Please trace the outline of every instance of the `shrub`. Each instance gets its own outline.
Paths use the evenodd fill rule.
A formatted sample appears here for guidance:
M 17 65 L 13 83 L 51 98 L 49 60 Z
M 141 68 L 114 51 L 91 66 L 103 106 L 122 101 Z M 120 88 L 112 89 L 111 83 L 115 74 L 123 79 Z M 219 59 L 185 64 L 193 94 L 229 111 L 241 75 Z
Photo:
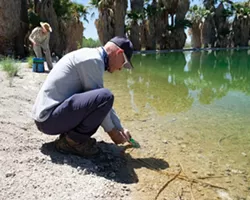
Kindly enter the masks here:
M 32 68 L 33 62 L 33 57 L 31 56 L 30 55 L 27 59 L 28 64 L 28 68 Z
M 6 58 L 1 61 L 0 62 L 0 67 L 7 75 L 9 79 L 9 85 L 12 86 L 12 82 L 15 75 L 16 77 L 19 70 L 19 66 L 20 64 L 18 63 L 13 59 L 6 57 L 8 58 Z
M 82 42 L 82 46 L 84 47 L 88 47 L 93 48 L 101 46 L 101 44 L 99 40 L 94 40 L 91 38 L 88 39 L 83 37 Z

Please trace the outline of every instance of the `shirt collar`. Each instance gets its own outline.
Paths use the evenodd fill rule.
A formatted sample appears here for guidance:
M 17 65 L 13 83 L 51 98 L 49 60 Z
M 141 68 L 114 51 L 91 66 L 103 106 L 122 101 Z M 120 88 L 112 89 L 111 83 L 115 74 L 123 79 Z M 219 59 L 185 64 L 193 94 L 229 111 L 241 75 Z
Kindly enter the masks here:
M 106 71 L 107 71 L 109 63 L 109 60 L 108 55 L 106 51 L 103 47 L 99 48 L 101 49 L 102 58 L 104 62 L 105 70 Z

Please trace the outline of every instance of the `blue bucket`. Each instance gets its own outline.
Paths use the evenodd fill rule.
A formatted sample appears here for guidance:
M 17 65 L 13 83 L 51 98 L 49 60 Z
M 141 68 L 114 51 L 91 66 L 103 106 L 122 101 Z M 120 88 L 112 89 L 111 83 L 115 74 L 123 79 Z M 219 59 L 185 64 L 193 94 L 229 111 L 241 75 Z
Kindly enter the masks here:
M 44 66 L 44 59 L 42 58 L 33 58 L 33 63 L 32 68 L 33 72 L 37 72 L 40 73 L 45 71 Z

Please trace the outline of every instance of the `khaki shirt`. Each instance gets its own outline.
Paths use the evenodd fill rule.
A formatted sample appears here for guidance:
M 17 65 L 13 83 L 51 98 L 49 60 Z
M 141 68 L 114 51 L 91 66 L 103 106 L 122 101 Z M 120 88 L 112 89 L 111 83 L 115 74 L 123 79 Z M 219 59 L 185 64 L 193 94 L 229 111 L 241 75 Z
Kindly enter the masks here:
M 34 29 L 33 30 L 30 35 L 29 38 L 30 41 L 34 40 L 37 44 L 38 45 L 45 47 L 47 47 L 48 49 L 49 45 L 50 34 L 49 32 L 46 34 L 45 35 L 42 31 L 42 28 L 41 27 L 37 27 Z

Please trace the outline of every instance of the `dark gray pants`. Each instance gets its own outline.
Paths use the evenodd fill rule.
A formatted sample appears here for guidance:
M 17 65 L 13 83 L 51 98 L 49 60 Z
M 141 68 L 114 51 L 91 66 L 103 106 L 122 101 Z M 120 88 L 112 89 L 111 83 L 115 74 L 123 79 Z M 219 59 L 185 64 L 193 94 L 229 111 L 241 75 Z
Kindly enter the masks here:
M 50 116 L 46 121 L 42 122 L 35 122 L 39 130 L 45 134 L 54 135 L 66 133 L 71 139 L 75 141 L 82 142 L 93 135 L 97 130 L 100 125 L 103 121 L 106 116 L 111 109 L 113 105 L 114 97 L 112 93 L 108 89 L 102 88 L 82 93 L 76 94 L 66 100 L 54 109 Z
M 50 71 L 53 67 L 51 55 L 51 53 L 48 45 L 42 44 L 44 45 L 35 45 L 34 44 L 33 49 L 35 53 L 37 58 L 41 58 L 43 57 L 42 54 L 42 50 L 44 51 L 45 57 L 47 64 L 47 65 Z

